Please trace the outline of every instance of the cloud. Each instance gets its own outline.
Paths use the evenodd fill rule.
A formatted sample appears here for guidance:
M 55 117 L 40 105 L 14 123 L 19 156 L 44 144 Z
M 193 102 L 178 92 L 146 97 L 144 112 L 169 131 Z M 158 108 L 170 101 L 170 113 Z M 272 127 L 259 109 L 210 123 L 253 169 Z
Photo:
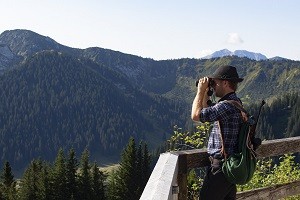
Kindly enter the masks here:
M 240 44 L 244 42 L 241 37 L 240 37 L 238 33 L 229 33 L 228 36 L 227 42 L 230 44 Z

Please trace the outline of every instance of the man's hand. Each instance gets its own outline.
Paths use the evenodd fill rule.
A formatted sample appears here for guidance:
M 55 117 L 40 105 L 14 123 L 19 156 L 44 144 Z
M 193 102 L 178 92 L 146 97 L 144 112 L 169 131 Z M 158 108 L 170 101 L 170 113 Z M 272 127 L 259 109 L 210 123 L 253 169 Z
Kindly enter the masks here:
M 204 94 L 207 90 L 209 83 L 209 79 L 208 77 L 204 77 L 200 79 L 199 80 L 198 87 L 198 91 L 196 91 L 200 94 Z
M 199 79 L 198 87 L 197 89 L 197 93 L 195 97 L 193 102 L 191 116 L 192 120 L 197 121 L 201 120 L 200 119 L 200 113 L 203 108 L 203 107 L 207 107 L 207 106 L 206 102 L 208 98 L 207 93 L 209 81 L 209 79 L 208 77 L 204 77 L 204 78 Z M 205 100 L 205 104 L 203 106 L 203 103 Z

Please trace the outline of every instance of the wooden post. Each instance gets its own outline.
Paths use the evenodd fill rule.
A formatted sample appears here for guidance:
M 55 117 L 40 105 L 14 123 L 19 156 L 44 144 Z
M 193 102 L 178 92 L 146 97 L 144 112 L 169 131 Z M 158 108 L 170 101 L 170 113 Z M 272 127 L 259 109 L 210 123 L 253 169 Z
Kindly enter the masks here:
M 179 157 L 178 170 L 177 181 L 179 188 L 179 192 L 178 199 L 181 200 L 187 200 L 188 195 L 187 180 L 187 156 L 185 155 L 180 155 Z

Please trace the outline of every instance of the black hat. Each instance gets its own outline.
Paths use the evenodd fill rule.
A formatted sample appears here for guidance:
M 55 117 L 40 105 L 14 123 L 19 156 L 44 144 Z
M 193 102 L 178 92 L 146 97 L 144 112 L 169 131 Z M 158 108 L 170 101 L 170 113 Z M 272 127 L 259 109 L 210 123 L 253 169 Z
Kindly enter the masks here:
M 208 77 L 211 78 L 226 80 L 229 80 L 233 82 L 242 82 L 243 80 L 243 78 L 239 78 L 236 68 L 232 66 L 227 65 L 219 67 L 211 76 Z

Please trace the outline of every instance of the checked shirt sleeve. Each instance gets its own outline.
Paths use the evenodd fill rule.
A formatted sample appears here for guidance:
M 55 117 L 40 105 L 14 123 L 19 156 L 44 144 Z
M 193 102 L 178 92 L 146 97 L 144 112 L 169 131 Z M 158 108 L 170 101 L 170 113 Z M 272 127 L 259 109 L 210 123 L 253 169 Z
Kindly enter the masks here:
M 228 119 L 233 112 L 235 112 L 233 108 L 232 110 L 232 106 L 227 103 L 223 102 L 221 102 L 214 105 L 214 106 L 202 109 L 201 113 L 200 114 L 200 121 L 203 122 L 204 122 L 223 121 Z

